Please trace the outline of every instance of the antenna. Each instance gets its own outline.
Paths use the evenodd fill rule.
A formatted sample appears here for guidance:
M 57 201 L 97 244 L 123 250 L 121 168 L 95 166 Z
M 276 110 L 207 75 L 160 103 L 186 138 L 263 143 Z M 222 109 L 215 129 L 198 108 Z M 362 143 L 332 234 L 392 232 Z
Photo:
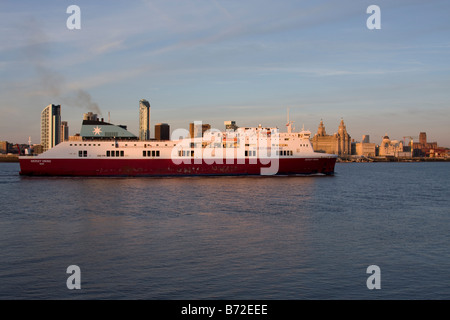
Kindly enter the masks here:
M 108 110 L 108 123 L 110 123 L 110 112 Z
M 287 131 L 288 133 L 292 133 L 292 125 L 294 122 L 295 121 L 290 121 L 289 118 L 289 108 L 287 108 L 287 122 L 286 127 L 287 125 Z

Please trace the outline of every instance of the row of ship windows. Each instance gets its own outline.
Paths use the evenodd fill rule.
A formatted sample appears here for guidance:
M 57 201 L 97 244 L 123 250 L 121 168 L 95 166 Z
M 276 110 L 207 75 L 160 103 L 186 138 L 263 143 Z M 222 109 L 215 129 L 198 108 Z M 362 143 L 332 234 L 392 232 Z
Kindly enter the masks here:
M 291 150 L 282 150 L 276 152 L 276 155 L 281 156 L 293 156 L 293 151 Z M 191 156 L 192 157 L 194 156 L 194 152 L 193 150 L 191 151 L 179 151 L 178 154 L 179 157 Z M 245 150 L 245 157 L 254 156 L 256 156 L 256 151 L 254 150 Z
M 281 151 L 276 151 L 276 155 L 279 156 L 293 156 L 293 151 L 291 150 L 279 150 Z M 256 156 L 256 151 L 247 151 L 246 149 L 245 154 L 245 156 Z
M 122 149 L 121 151 L 117 150 L 109 151 L 110 150 L 106 151 L 106 156 L 109 157 L 124 157 L 124 152 Z M 79 150 L 78 152 L 78 156 L 81 157 L 87 157 L 87 153 L 88 154 L 87 150 Z
M 109 157 L 124 157 L 124 151 L 122 150 L 118 151 L 120 150 L 107 150 L 106 152 L 106 156 Z
M 158 150 L 145 150 L 142 152 L 143 156 L 144 157 L 160 157 L 160 151 Z
M 84 144 L 80 143 L 79 146 L 101 146 L 101 144 Z M 145 143 L 144 148 L 149 147 L 153 147 L 152 145 L 148 145 L 146 144 Z M 70 144 L 70 146 L 78 146 L 78 144 Z M 110 144 L 113 146 L 116 144 Z M 123 145 L 126 146 L 128 146 L 128 144 Z M 156 146 L 159 146 L 159 144 L 156 144 Z M 168 144 L 165 144 L 165 146 L 168 146 Z M 136 144 L 133 145 L 136 146 Z M 175 145 L 176 144 L 172 145 L 175 146 Z
M 291 150 L 279 150 L 281 151 L 276 151 L 276 155 L 281 156 L 293 156 L 293 151 Z
M 122 150 L 110 150 L 106 151 L 106 157 L 124 157 L 124 151 Z M 160 151 L 158 150 L 152 150 L 150 151 L 143 151 L 143 157 L 159 157 L 160 155 Z M 78 152 L 78 156 L 81 157 L 87 157 L 87 150 L 79 150 Z
M 106 156 L 109 157 L 124 157 L 124 151 L 122 150 L 109 150 L 107 151 L 106 152 Z M 144 150 L 143 153 L 143 157 L 160 157 L 160 151 L 158 150 Z M 280 151 L 276 151 L 277 156 L 293 156 L 293 151 L 291 150 L 282 150 Z M 178 154 L 180 157 L 185 156 L 189 156 L 193 157 L 194 155 L 194 151 L 192 150 L 190 151 L 179 151 Z M 256 151 L 252 150 L 247 150 L 246 149 L 245 154 L 246 157 L 251 156 L 256 156 Z M 78 155 L 80 157 L 87 157 L 87 150 L 79 150 Z
M 186 150 L 180 151 L 182 150 L 178 151 L 178 156 L 181 157 L 189 156 L 194 157 L 194 152 L 192 149 L 191 151 L 187 150 L 186 152 Z
M 280 151 L 276 151 L 278 152 L 276 154 L 280 156 L 293 156 L 293 151 L 291 150 L 284 150 Z M 194 156 L 194 152 L 193 150 L 191 151 L 179 151 L 178 154 L 179 157 L 189 156 L 193 157 Z M 256 151 L 254 150 L 245 150 L 245 157 L 254 156 L 256 156 Z

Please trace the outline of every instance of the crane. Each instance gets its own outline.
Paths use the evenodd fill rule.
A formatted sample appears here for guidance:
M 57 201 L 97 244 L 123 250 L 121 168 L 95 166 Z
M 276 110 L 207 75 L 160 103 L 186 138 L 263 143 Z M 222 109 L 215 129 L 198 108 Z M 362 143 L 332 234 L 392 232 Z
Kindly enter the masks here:
M 404 136 L 403 139 L 405 144 L 405 139 L 407 138 L 411 139 L 410 140 L 411 143 L 414 139 L 414 137 L 410 136 Z
M 410 139 L 410 143 L 411 157 L 413 157 L 413 151 L 414 139 L 418 137 L 409 136 L 405 136 L 403 137 L 404 143 L 405 146 L 405 139 L 408 138 Z

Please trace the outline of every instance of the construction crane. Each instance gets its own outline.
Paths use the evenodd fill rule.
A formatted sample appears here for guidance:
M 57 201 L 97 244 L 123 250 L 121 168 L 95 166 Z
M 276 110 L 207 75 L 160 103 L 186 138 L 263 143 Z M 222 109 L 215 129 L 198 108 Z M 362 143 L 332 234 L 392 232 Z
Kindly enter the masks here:
M 414 139 L 418 137 L 406 136 L 404 136 L 403 139 L 404 145 L 406 144 L 405 139 L 408 138 L 410 139 L 410 143 L 411 157 L 413 157 L 413 151 Z
M 405 140 L 407 138 L 411 139 L 410 140 L 410 142 L 414 140 L 414 137 L 410 136 L 404 136 L 403 139 L 404 145 L 406 143 Z

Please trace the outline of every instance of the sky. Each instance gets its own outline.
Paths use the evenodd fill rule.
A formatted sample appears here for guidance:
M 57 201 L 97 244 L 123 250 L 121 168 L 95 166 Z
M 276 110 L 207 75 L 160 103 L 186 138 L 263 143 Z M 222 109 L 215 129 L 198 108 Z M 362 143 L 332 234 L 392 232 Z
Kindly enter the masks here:
M 450 2 L 446 0 L 415 1 L 353 0 L 314 1 L 288 0 L 227 0 L 47 1 L 17 1 L 1 0 L 0 8 L 0 139 L 15 143 L 40 142 L 40 113 L 49 104 L 61 104 L 62 121 L 69 121 L 70 136 L 80 132 L 83 113 L 92 111 L 115 124 L 127 125 L 129 130 L 137 135 L 139 120 L 139 99 L 147 99 L 151 105 L 151 126 L 162 122 L 169 123 L 172 130 L 189 127 L 189 122 L 200 121 L 222 130 L 226 120 L 235 120 L 238 126 L 256 126 L 260 124 L 285 130 L 287 109 L 297 131 L 303 127 L 315 134 L 322 119 L 328 134 L 336 133 L 342 118 L 354 141 L 360 141 L 365 133 L 370 135 L 371 142 L 379 143 L 385 134 L 396 140 L 411 136 L 417 141 L 420 132 L 427 132 L 428 141 L 437 141 L 440 146 L 450 147 Z M 378 5 L 381 12 L 381 29 L 368 30 L 366 22 L 371 16 L 366 9 L 371 5 Z M 80 29 L 69 29 L 66 24 L 72 13 L 65 12 L 70 5 L 80 6 Z

